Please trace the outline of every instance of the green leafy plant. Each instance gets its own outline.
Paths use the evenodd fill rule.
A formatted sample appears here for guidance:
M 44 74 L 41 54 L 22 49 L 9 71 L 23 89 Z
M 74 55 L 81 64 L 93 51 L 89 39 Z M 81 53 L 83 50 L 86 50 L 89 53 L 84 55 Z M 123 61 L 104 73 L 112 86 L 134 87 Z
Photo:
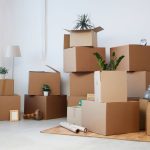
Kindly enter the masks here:
M 96 52 L 97 53 L 94 53 L 95 56 L 97 60 L 99 67 L 100 65 L 101 70 L 116 70 L 122 60 L 125 56 L 123 56 L 123 55 L 118 58 L 116 56 L 115 52 L 112 52 L 111 59 L 110 57 L 110 62 L 108 63 L 107 64 L 103 58 L 102 58 L 100 54 Z
M 75 29 L 83 30 L 90 29 L 94 27 L 91 23 L 91 22 L 87 14 L 82 14 L 84 15 L 79 15 L 78 19 L 75 21 L 77 22 L 74 28 Z
M 0 74 L 3 74 L 4 75 L 8 73 L 8 69 L 4 67 L 0 67 Z
M 47 84 L 43 84 L 42 90 L 45 91 L 51 92 L 50 86 Z

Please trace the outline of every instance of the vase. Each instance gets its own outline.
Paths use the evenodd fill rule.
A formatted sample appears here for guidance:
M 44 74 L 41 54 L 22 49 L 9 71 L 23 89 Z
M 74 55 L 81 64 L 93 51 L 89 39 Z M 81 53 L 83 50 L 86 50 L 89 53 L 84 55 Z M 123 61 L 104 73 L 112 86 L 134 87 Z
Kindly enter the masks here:
M 43 91 L 44 96 L 48 96 L 49 92 L 50 91 Z

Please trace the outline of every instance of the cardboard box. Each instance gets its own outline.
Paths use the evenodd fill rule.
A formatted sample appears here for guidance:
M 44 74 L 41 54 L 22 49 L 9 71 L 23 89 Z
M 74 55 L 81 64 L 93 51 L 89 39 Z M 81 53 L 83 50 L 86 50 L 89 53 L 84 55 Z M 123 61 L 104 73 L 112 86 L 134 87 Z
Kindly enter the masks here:
M 69 95 L 72 96 L 85 96 L 89 93 L 94 93 L 94 73 L 70 73 L 69 78 Z
M 71 107 L 67 107 L 67 122 L 77 125 L 82 126 L 82 114 L 81 107 L 79 106 L 75 106 Z
M 67 111 L 67 97 L 64 95 L 58 95 L 42 96 L 33 96 L 25 95 L 24 112 L 26 114 L 35 112 L 36 109 L 38 109 L 43 113 L 44 119 L 52 119 L 57 118 L 66 117 Z
M 114 135 L 127 133 L 134 132 L 138 132 L 139 130 L 139 102 L 133 101 L 135 102 L 118 102 L 102 103 L 90 101 L 83 101 L 82 112 L 82 122 L 83 126 L 87 128 L 89 131 L 100 134 L 105 135 Z
M 14 94 L 14 80 L 10 79 L 0 79 L 0 95 L 3 96 L 13 96 Z
M 98 71 L 94 72 L 94 85 L 95 101 L 100 102 L 126 102 L 127 100 L 127 73 L 124 71 L 105 71 L 99 72 L 101 71 Z
M 147 106 L 146 115 L 146 131 L 147 135 L 150 135 L 150 101 L 149 101 Z
M 85 96 L 68 96 L 67 99 L 67 105 L 70 106 L 75 106 L 79 105 L 79 101 L 82 100 L 86 100 L 88 98 Z
M 111 54 L 114 50 L 116 52 L 116 56 L 118 57 L 122 55 L 126 56 L 125 57 L 121 62 L 117 69 L 117 70 L 130 71 L 150 71 L 150 63 L 149 59 L 150 53 L 150 46 L 135 45 L 131 44 L 129 45 L 128 45 L 116 47 L 111 48 Z
M 98 70 L 100 70 L 99 66 L 97 62 L 96 58 L 93 54 L 93 53 L 98 52 L 103 58 L 104 60 L 105 58 L 105 48 L 98 48 L 82 47 L 74 47 L 72 48 L 64 49 L 64 71 L 67 72 L 90 72 Z
M 81 30 L 65 30 L 69 32 L 70 32 L 70 45 L 71 47 L 78 46 L 90 46 L 97 47 L 97 32 L 101 31 L 104 29 L 100 27 L 97 27 L 93 29 Z
M 16 110 L 20 111 L 20 96 L 15 95 L 13 96 L 0 96 L 0 121 L 9 120 L 10 120 L 10 110 Z
M 51 89 L 51 93 L 49 94 L 54 95 L 60 95 L 60 84 L 61 80 L 60 73 L 58 72 L 44 72 L 34 71 L 30 71 L 29 74 L 29 83 L 28 94 L 31 95 L 43 95 L 43 93 L 42 88 L 43 84 L 47 84 L 49 85 Z
M 128 72 L 127 75 L 127 85 L 128 93 L 128 97 L 136 97 L 143 98 L 144 96 L 145 91 L 147 90 L 148 86 L 150 83 L 150 72 L 144 71 L 139 71 L 137 72 Z
M 64 34 L 64 49 L 70 48 L 70 35 L 68 34 Z
M 149 101 L 145 99 L 141 99 L 139 100 L 140 108 L 140 130 L 145 130 L 146 126 L 146 112 L 148 104 Z

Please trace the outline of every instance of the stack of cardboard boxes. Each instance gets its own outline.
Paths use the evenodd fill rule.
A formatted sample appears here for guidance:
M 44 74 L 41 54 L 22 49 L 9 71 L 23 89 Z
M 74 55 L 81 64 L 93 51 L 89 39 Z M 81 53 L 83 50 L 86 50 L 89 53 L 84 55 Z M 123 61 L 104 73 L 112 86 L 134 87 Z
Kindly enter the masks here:
M 0 119 L 1 121 L 6 120 L 10 120 L 10 110 L 18 110 L 20 113 L 20 96 L 16 95 L 14 95 L 14 80 L 12 79 L 0 79 Z
M 61 95 L 60 89 L 61 77 L 59 72 L 46 72 L 30 71 L 29 74 L 29 82 L 28 95 L 25 95 L 24 113 L 27 114 L 32 113 L 37 109 L 39 109 L 43 114 L 43 118 L 45 119 L 49 119 L 65 117 L 67 112 L 66 113 L 67 105 L 67 99 L 65 95 Z M 50 92 L 49 96 L 43 96 L 43 92 L 42 89 L 43 84 L 47 84 L 49 85 L 51 89 L 51 94 Z

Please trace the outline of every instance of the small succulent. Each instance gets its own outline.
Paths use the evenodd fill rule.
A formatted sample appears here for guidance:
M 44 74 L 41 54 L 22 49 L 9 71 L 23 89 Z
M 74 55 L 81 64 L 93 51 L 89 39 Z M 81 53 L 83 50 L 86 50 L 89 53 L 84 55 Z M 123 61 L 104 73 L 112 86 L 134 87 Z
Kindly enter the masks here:
M 90 29 L 94 27 L 91 23 L 91 22 L 87 14 L 82 14 L 84 15 L 79 15 L 78 19 L 75 21 L 77 22 L 74 28 L 75 29 L 83 30 Z
M 51 91 L 50 86 L 47 84 L 43 84 L 42 90 L 45 91 Z
M 4 74 L 4 75 L 8 73 L 8 69 L 4 67 L 0 67 L 0 74 Z
M 101 70 L 116 70 L 122 60 L 125 56 L 123 56 L 123 55 L 118 58 L 116 57 L 115 52 L 112 52 L 111 58 L 109 63 L 106 63 L 104 59 L 102 58 L 100 54 L 96 52 L 96 53 L 93 54 L 96 56 L 96 57 L 98 64 L 99 65 Z

